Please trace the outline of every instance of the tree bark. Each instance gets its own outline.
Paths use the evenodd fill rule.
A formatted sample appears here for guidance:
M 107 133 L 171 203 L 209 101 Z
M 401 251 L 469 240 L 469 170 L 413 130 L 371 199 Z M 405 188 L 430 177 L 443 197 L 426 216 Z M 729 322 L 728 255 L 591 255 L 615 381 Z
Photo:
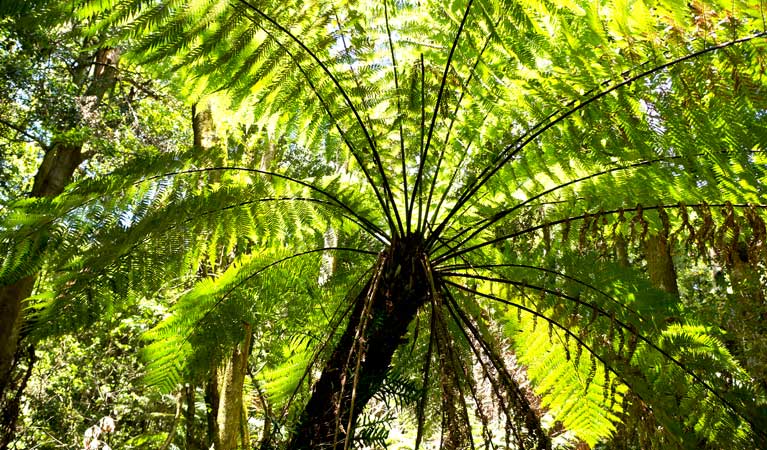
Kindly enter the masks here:
M 210 445 L 216 441 L 217 431 L 217 418 L 219 406 L 219 402 L 217 374 L 213 373 L 206 386 L 205 394 L 205 398 L 207 410 L 207 444 Z
M 356 421 L 368 402 L 381 386 L 388 370 L 394 352 L 401 342 L 418 309 L 428 300 L 430 293 L 424 254 L 418 241 L 406 239 L 395 243 L 380 255 L 374 275 L 357 297 L 349 321 L 314 387 L 313 393 L 301 415 L 288 449 L 295 450 L 301 449 L 350 448 Z
M 184 388 L 186 407 L 184 412 L 185 428 L 185 449 L 190 450 L 200 450 L 208 448 L 210 444 L 206 445 L 203 438 L 200 434 L 200 430 L 197 422 L 196 411 L 196 388 L 194 384 L 187 384 Z
M 644 247 L 645 257 L 647 264 L 648 275 L 652 284 L 656 287 L 679 298 L 679 294 L 676 271 L 674 266 L 669 241 L 664 233 L 660 233 L 649 236 L 644 243 Z
M 652 410 L 639 398 L 633 392 L 629 392 L 625 400 L 624 422 L 618 424 L 616 432 L 611 442 L 616 449 L 632 448 L 638 442 L 643 448 L 653 446 L 653 442 L 647 437 L 652 435 L 652 438 L 669 445 L 666 441 L 668 437 L 666 432 L 658 432 L 664 428 L 659 426 Z M 655 287 L 679 298 L 677 276 L 671 252 L 671 248 L 666 232 L 661 232 L 647 237 L 643 245 L 644 255 L 651 284 Z M 620 266 L 629 267 L 628 255 L 626 241 L 621 237 L 617 242 L 616 257 Z M 670 318 L 666 320 L 672 321 L 677 319 Z
M 216 435 L 215 446 L 216 450 L 235 450 L 239 445 L 246 446 L 248 439 L 247 433 L 243 433 L 243 427 L 247 425 L 244 419 L 243 402 L 243 391 L 244 381 L 247 370 L 251 336 L 251 328 L 249 324 L 245 324 L 245 336 L 243 340 L 232 352 L 225 362 L 219 369 L 218 380 L 219 402 L 216 420 Z
M 765 288 L 761 279 L 758 261 L 751 260 L 746 242 L 741 241 L 731 244 L 726 265 L 735 302 L 725 310 L 729 312 L 722 320 L 723 327 L 728 331 L 729 339 L 729 344 L 746 369 L 759 383 L 763 388 L 767 389 L 767 362 L 764 357 L 767 352 L 767 302 L 765 296 Z
M 209 151 L 216 145 L 218 141 L 215 124 L 210 102 L 201 105 L 197 104 L 192 106 L 193 128 L 193 145 L 198 148 L 204 151 Z
M 217 136 L 210 103 L 206 102 L 202 104 L 193 104 L 192 109 L 193 146 L 203 151 L 210 153 L 217 143 Z M 215 449 L 219 449 L 219 428 L 218 419 L 221 402 L 221 393 L 218 369 L 214 369 L 205 387 L 205 399 L 207 410 L 207 445 L 215 444 Z M 220 179 L 220 172 L 215 171 L 210 173 L 211 181 L 215 182 Z M 202 276 L 208 276 L 209 268 L 203 263 L 200 269 Z
M 618 263 L 622 267 L 627 268 L 630 266 L 628 254 L 628 244 L 622 234 L 617 233 L 615 237 L 615 257 Z
M 210 383 L 208 396 L 211 404 L 211 410 L 209 414 L 209 433 L 213 438 L 216 450 L 229 450 L 249 447 L 249 436 L 247 426 L 247 417 L 243 402 L 243 393 L 244 381 L 247 371 L 250 350 L 252 330 L 250 324 L 245 324 L 245 339 L 224 359 L 214 373 L 215 382 Z M 218 143 L 218 139 L 212 105 L 208 102 L 203 104 L 195 104 L 192 109 L 193 145 L 204 152 L 211 152 Z M 211 172 L 211 182 L 217 182 L 221 176 L 221 172 Z M 221 163 L 226 164 L 226 156 L 224 152 L 221 157 L 225 159 Z M 209 155 L 213 157 L 218 155 Z

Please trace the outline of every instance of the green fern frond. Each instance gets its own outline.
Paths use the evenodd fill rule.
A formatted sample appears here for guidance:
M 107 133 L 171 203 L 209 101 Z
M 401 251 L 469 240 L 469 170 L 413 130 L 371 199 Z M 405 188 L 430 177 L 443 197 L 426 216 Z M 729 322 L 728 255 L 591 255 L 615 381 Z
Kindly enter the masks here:
M 623 397 L 627 390 L 625 384 L 610 378 L 611 374 L 602 365 L 595 365 L 595 371 L 592 361 L 586 356 L 575 358 L 583 350 L 575 340 L 569 338 L 559 330 L 550 330 L 546 324 L 539 324 L 527 313 L 518 317 L 516 313 L 510 311 L 506 316 L 507 323 L 503 331 L 513 340 L 515 351 L 520 363 L 525 366 L 527 375 L 548 410 L 552 421 L 559 421 L 569 433 L 591 446 L 613 434 L 619 421 L 622 410 Z

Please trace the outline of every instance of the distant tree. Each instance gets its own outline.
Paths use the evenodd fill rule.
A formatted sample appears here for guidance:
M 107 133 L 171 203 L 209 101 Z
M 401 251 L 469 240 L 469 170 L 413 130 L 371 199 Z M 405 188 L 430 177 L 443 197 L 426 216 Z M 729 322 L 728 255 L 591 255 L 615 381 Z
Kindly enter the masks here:
M 1 252 L 0 273 L 0 408 L 3 412 L 0 424 L 0 449 L 12 442 L 22 393 L 35 359 L 32 342 L 26 339 L 30 325 L 27 314 L 31 305 L 26 301 L 43 280 L 40 274 L 48 259 L 50 251 L 69 237 L 67 230 L 33 227 L 14 216 L 14 205 L 49 202 L 64 191 L 76 177 L 78 169 L 90 174 L 107 172 L 123 161 L 126 156 L 157 136 L 159 127 L 149 131 L 136 114 L 144 100 L 155 95 L 138 74 L 121 72 L 119 66 L 121 49 L 104 41 L 108 32 L 92 35 L 83 33 L 85 22 L 72 17 L 72 7 L 59 2 L 38 1 L 34 2 L 4 2 L 0 7 L 0 34 L 4 43 L 0 55 L 2 70 L 0 74 L 0 177 Z

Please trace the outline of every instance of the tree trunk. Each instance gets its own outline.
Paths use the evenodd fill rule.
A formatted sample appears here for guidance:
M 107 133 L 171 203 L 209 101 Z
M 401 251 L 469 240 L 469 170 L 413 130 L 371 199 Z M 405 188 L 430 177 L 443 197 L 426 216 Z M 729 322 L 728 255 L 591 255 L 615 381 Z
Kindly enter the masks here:
M 252 330 L 250 324 L 245 324 L 245 338 L 220 365 L 213 376 L 215 380 L 210 384 L 208 395 L 211 405 L 211 410 L 209 414 L 209 433 L 213 438 L 216 450 L 229 450 L 249 447 L 249 438 L 247 426 L 247 417 L 243 403 L 243 393 L 244 381 L 247 370 Z M 203 103 L 192 106 L 193 145 L 204 152 L 211 152 L 218 143 L 218 139 L 214 117 L 211 103 Z M 211 172 L 211 182 L 220 180 L 221 172 Z M 225 159 L 221 163 L 226 165 L 226 155 L 223 151 L 222 154 L 209 156 L 220 156 Z
M 196 415 L 196 387 L 192 384 L 187 384 L 184 388 L 184 392 L 186 399 L 186 408 L 184 412 L 185 428 L 185 450 L 200 450 L 208 448 L 209 444 L 206 445 L 203 438 L 200 433 Z
M 644 243 L 644 249 L 647 265 L 648 275 L 652 284 L 658 288 L 673 295 L 678 298 L 679 294 L 676 271 L 674 266 L 669 243 L 665 233 L 660 233 L 649 236 Z
M 268 171 L 272 170 L 272 166 L 276 155 L 276 150 L 277 148 L 274 142 L 270 140 L 266 144 L 264 153 L 262 155 L 259 164 L 259 169 L 263 171 Z
M 192 110 L 193 146 L 208 153 L 214 148 L 217 142 L 217 136 L 210 103 L 194 104 Z M 217 370 L 214 370 L 205 387 L 205 399 L 207 410 L 207 445 L 215 444 L 217 450 L 219 447 L 219 435 L 218 418 L 221 400 L 220 382 Z M 220 179 L 220 172 L 215 171 L 210 173 L 211 181 L 215 182 Z M 202 263 L 200 271 L 204 276 L 208 276 L 208 267 Z
M 14 359 L 20 344 L 19 331 L 23 325 L 22 302 L 31 295 L 38 275 L 33 273 L 0 288 L 0 404 L 3 410 L 3 427 L 9 427 L 11 431 L 1 430 L 4 436 L 0 436 L 0 443 L 10 439 L 13 432 L 15 417 L 9 417 L 9 413 L 6 409 L 6 396 L 10 391 L 11 374 L 16 363 Z M 53 197 L 62 193 L 77 168 L 83 161 L 82 142 L 69 142 L 65 140 L 55 141 L 47 148 L 44 157 L 36 174 L 29 197 Z M 105 93 L 115 85 L 119 55 L 116 49 L 107 48 L 98 50 L 92 61 L 93 67 L 93 75 L 85 91 L 85 100 L 81 112 L 83 117 L 74 120 L 71 126 L 76 127 L 80 121 L 88 119 L 89 115 L 94 115 Z
M 36 277 L 32 275 L 23 278 L 10 285 L 0 288 L 0 396 L 4 395 L 10 376 L 15 354 L 17 349 L 18 337 L 20 323 L 22 300 L 29 296 L 33 288 Z
M 19 339 L 19 331 L 23 321 L 21 312 L 23 300 L 30 296 L 38 274 L 31 274 L 8 285 L 0 287 L 0 395 L 2 395 L 8 383 Z M 71 179 L 74 172 L 82 161 L 81 152 L 81 145 L 71 145 L 56 143 L 46 153 L 35 177 L 30 197 L 52 197 L 60 194 Z
M 392 243 L 391 248 L 381 254 L 372 278 L 357 297 L 348 323 L 314 387 L 313 394 L 301 415 L 288 449 L 350 448 L 355 424 L 364 407 L 380 387 L 386 375 L 394 352 L 399 345 L 417 311 L 429 298 L 429 285 L 420 241 L 412 239 Z
M 611 443 L 616 449 L 632 448 L 638 444 L 643 448 L 657 446 L 657 442 L 663 442 L 663 448 L 670 447 L 671 443 L 667 442 L 668 434 L 657 422 L 656 417 L 651 409 L 633 392 L 629 392 L 624 400 L 625 404 L 623 415 L 624 419 L 618 426 Z M 655 287 L 679 298 L 679 293 L 676 272 L 671 253 L 671 248 L 666 232 L 662 232 L 648 236 L 643 245 L 644 255 L 651 284 Z M 616 257 L 620 266 L 629 267 L 628 254 L 626 242 L 619 234 L 616 240 Z M 666 320 L 672 321 L 677 319 L 670 318 Z
M 238 445 L 246 446 L 248 440 L 247 433 L 243 433 L 243 427 L 247 426 L 243 416 L 243 391 L 244 381 L 247 370 L 251 336 L 251 326 L 246 323 L 244 340 L 234 349 L 229 357 L 219 369 L 218 379 L 219 401 L 216 419 L 216 435 L 215 446 L 216 450 L 232 450 L 238 448 Z
M 763 388 L 767 389 L 767 362 L 765 358 L 767 351 L 767 303 L 765 296 L 765 288 L 761 278 L 758 260 L 752 259 L 746 242 L 740 241 L 731 245 L 726 265 L 735 302 L 725 310 L 729 312 L 721 323 L 728 332 L 729 338 L 729 344 L 746 369 L 759 383 Z
M 207 446 L 209 446 L 216 441 L 217 431 L 217 423 L 216 419 L 218 414 L 219 402 L 217 374 L 213 373 L 206 386 L 205 393 L 205 399 L 207 411 L 206 417 L 207 421 Z
M 615 256 L 616 260 L 621 267 L 627 268 L 630 266 L 628 254 L 628 244 L 622 234 L 618 233 L 615 237 Z
M 198 148 L 204 151 L 209 151 L 216 145 L 218 141 L 215 124 L 210 103 L 209 102 L 202 105 L 196 104 L 192 106 L 193 128 L 193 145 Z

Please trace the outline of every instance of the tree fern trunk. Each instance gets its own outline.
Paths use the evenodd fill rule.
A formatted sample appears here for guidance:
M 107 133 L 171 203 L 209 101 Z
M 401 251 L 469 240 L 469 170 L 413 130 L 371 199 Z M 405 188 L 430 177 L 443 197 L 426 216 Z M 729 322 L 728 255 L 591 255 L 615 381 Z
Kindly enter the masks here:
M 379 388 L 384 380 L 395 351 L 400 344 L 418 309 L 427 301 L 430 290 L 419 241 L 413 239 L 395 242 L 390 249 L 382 253 L 372 278 L 356 298 L 351 316 L 343 332 L 314 387 L 313 393 L 301 416 L 288 448 L 294 450 L 332 448 L 350 448 L 355 424 L 365 406 Z

